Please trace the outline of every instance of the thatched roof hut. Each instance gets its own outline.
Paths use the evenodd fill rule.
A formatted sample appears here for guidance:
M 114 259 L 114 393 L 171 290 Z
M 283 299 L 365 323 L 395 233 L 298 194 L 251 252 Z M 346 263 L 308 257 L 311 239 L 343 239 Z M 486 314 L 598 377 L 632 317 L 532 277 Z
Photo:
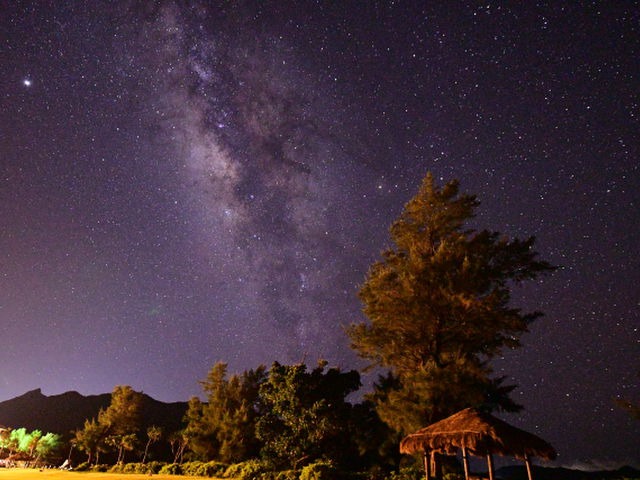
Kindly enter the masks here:
M 556 453 L 552 446 L 537 436 L 512 426 L 501 420 L 489 414 L 471 408 L 467 408 L 441 421 L 419 430 L 403 439 L 400 445 L 400 453 L 411 453 L 422 452 L 432 456 L 436 453 L 447 455 L 455 455 L 458 449 L 462 449 L 465 474 L 468 478 L 468 462 L 467 453 L 476 456 L 486 456 L 489 463 L 489 476 L 493 479 L 493 468 L 492 455 L 496 454 L 516 457 L 525 461 L 531 480 L 530 458 L 534 456 L 549 460 L 556 458 Z M 428 465 L 425 461 L 425 466 L 429 477 Z

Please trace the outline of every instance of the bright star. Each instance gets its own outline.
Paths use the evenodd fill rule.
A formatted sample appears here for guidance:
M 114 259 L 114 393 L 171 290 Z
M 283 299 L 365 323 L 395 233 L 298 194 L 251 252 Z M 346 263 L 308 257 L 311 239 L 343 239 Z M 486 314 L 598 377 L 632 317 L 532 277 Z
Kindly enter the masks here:
M 27 78 L 23 80 L 23 85 L 27 87 L 30 87 L 32 85 L 32 81 L 29 79 Z

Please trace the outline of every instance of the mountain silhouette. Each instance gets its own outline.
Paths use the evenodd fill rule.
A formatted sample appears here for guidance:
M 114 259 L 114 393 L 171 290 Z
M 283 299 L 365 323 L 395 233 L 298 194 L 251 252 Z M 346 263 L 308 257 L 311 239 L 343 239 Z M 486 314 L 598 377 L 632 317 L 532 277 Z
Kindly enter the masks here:
M 29 431 L 37 429 L 44 433 L 49 432 L 56 433 L 66 437 L 74 430 L 83 428 L 85 420 L 97 417 L 99 410 L 109 407 L 111 399 L 111 393 L 84 396 L 74 390 L 57 395 L 47 396 L 42 393 L 41 389 L 35 389 L 12 399 L 0 402 L 0 425 L 4 427 L 19 428 L 24 427 Z M 166 403 L 158 401 L 143 393 L 142 414 L 142 424 L 143 430 L 152 425 L 162 427 L 165 432 L 173 432 L 182 428 L 182 420 L 188 406 L 187 402 Z

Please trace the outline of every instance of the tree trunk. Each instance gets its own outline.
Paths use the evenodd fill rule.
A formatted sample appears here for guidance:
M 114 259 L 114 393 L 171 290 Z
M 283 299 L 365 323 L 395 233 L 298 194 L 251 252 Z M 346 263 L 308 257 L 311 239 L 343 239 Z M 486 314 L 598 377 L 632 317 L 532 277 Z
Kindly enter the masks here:
M 148 451 L 149 447 L 151 443 L 151 442 L 150 438 L 146 444 L 141 464 L 145 464 Z

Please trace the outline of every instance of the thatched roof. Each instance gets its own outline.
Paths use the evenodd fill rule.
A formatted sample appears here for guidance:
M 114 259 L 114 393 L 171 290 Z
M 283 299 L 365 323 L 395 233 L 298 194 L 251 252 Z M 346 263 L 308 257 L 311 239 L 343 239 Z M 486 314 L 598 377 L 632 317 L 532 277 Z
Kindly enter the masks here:
M 428 452 L 432 451 L 447 454 L 455 454 L 458 448 L 465 447 L 470 454 L 480 456 L 491 454 L 511 456 L 522 459 L 535 456 L 545 459 L 554 459 L 557 455 L 552 446 L 537 436 L 514 427 L 501 420 L 472 408 L 467 408 L 443 420 L 421 429 L 403 439 L 400 445 L 400 453 Z

